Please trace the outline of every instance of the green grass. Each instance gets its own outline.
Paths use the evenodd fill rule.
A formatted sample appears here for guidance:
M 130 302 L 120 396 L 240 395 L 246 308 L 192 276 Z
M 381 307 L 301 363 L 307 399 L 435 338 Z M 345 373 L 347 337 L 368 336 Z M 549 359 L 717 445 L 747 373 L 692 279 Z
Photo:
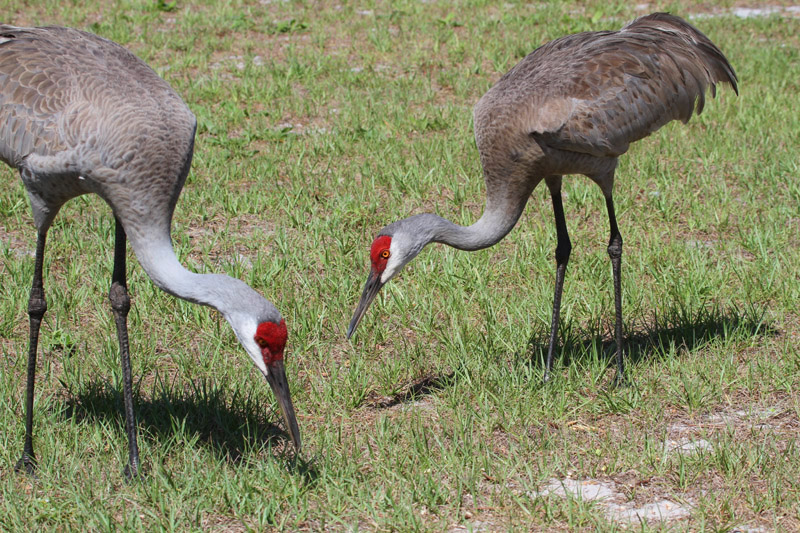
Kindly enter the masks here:
M 724 50 L 740 77 L 741 97 L 724 87 L 687 126 L 675 122 L 637 144 L 620 160 L 614 197 L 623 238 L 623 306 L 633 386 L 611 390 L 613 300 L 605 207 L 599 188 L 581 176 L 565 178 L 565 208 L 573 249 L 564 292 L 559 356 L 553 383 L 540 385 L 552 303 L 555 233 L 547 188 L 536 189 L 516 230 L 495 247 L 472 254 L 432 245 L 383 291 L 350 343 L 343 336 L 367 274 L 369 244 L 383 224 L 427 210 L 467 225 L 481 216 L 484 190 L 471 121 L 471 107 L 496 79 L 539 44 L 570 32 L 617 28 L 638 14 L 624 2 L 552 3 L 436 2 L 180 2 L 9 2 L 4 22 L 19 25 L 65 24 L 93 31 L 128 46 L 174 86 L 199 119 L 193 168 L 174 215 L 173 237 L 180 260 L 197 272 L 224 272 L 243 279 L 279 306 L 290 329 L 287 369 L 305 447 L 301 458 L 289 452 L 273 397 L 220 315 L 157 291 L 130 254 L 131 339 L 144 478 L 126 485 L 121 471 L 127 456 L 116 336 L 107 298 L 112 262 L 113 218 L 99 197 L 82 197 L 66 204 L 49 234 L 45 284 L 49 306 L 42 329 L 36 393 L 34 446 L 40 466 L 35 480 L 12 472 L 22 448 L 28 292 L 32 275 L 35 233 L 20 177 L 3 167 L 0 210 L 0 528 L 7 530 L 325 530 L 406 531 L 607 530 L 614 527 L 601 504 L 537 494 L 552 478 L 597 479 L 611 484 L 637 506 L 664 499 L 691 505 L 688 519 L 635 528 L 724 531 L 743 525 L 787 532 L 799 529 L 800 323 L 795 304 L 800 296 L 800 189 L 798 185 L 800 22 L 797 18 L 700 18 L 693 21 Z M 691 454 L 664 451 L 666 439 L 706 439 L 711 448 Z M 682 16 L 708 11 L 708 4 L 678 1 L 657 6 Z

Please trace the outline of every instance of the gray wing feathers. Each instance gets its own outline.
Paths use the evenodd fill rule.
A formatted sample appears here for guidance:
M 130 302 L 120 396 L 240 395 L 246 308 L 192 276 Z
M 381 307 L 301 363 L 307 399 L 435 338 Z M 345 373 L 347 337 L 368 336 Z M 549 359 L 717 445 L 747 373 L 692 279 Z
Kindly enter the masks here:
M 0 159 L 15 167 L 19 166 L 23 158 L 32 153 L 49 154 L 63 149 L 63 144 L 59 141 L 56 120 L 59 108 L 66 100 L 67 95 L 63 83 L 59 83 L 59 73 L 51 58 L 44 57 L 34 41 L 35 31 L 0 25 Z
M 514 104 L 514 122 L 526 132 L 554 148 L 599 156 L 618 156 L 628 149 L 629 144 L 646 136 L 673 120 L 688 121 L 694 112 L 700 113 L 704 106 L 706 89 L 710 87 L 713 96 L 716 83 L 727 82 L 737 91 L 737 78 L 731 66 L 720 50 L 702 33 L 678 17 L 663 13 L 657 13 L 634 20 L 619 32 L 589 32 L 572 35 L 550 42 L 536 50 L 505 75 L 478 105 L 495 109 L 504 102 Z M 491 114 L 476 108 L 476 116 Z
M 178 95 L 151 69 L 127 50 L 113 42 L 85 32 L 62 27 L 20 28 L 0 25 L 0 158 L 13 166 L 19 166 L 22 161 L 32 155 L 43 164 L 56 165 L 60 160 L 70 164 L 69 171 L 76 165 L 82 173 L 119 168 L 145 149 L 161 149 L 167 153 L 176 150 L 187 150 L 194 133 L 194 117 Z
M 622 32 L 653 30 L 675 34 L 695 48 L 700 63 L 711 81 L 713 96 L 714 84 L 720 82 L 725 82 L 730 84 L 734 91 L 738 94 L 737 76 L 725 56 L 713 42 L 704 34 L 696 28 L 682 19 L 667 13 L 656 13 L 636 19 L 621 30 Z

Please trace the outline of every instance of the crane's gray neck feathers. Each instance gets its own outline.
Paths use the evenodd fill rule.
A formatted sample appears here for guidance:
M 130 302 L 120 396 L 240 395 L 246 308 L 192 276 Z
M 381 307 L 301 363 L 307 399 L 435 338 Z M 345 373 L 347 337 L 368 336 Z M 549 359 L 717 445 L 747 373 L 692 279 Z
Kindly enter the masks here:
M 235 329 L 244 321 L 254 321 L 258 323 L 266 321 L 279 322 L 282 317 L 276 307 L 241 280 L 222 274 L 200 274 L 192 272 L 183 267 L 176 257 L 169 238 L 148 239 L 145 244 L 135 233 L 129 236 L 132 246 L 139 262 L 148 275 L 157 286 L 168 293 L 185 300 L 217 309 Z
M 443 243 L 458 249 L 468 251 L 475 251 L 492 246 L 504 238 L 513 228 L 519 219 L 527 202 L 528 194 L 500 208 L 489 201 L 481 218 L 470 226 L 461 226 L 432 213 L 426 213 L 412 216 L 394 223 L 386 227 L 382 233 L 389 235 L 402 231 L 414 236 L 421 248 L 431 242 Z

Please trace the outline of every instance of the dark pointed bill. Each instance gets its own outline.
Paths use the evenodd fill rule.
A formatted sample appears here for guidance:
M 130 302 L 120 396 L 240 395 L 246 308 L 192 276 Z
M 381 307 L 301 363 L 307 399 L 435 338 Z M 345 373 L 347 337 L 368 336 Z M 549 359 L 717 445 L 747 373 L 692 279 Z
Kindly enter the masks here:
M 351 320 L 347 333 L 347 340 L 351 337 L 370 305 L 384 284 L 380 280 L 380 275 L 373 271 L 365 285 L 360 301 Z
M 288 383 L 285 372 L 283 360 L 277 360 L 268 366 L 268 370 L 266 378 L 272 389 L 276 397 L 288 431 L 295 447 L 298 452 L 301 448 L 301 441 L 300 434 L 293 405 L 291 400 Z

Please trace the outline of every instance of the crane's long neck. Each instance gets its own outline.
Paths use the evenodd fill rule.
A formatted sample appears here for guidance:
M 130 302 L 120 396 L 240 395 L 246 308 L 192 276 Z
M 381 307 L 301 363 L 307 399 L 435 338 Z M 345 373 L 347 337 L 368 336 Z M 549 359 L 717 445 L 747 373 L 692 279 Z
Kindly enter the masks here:
M 531 190 L 526 189 L 508 198 L 498 198 L 493 195 L 487 197 L 485 209 L 480 219 L 470 226 L 461 226 L 441 217 L 431 214 L 417 215 L 425 218 L 421 225 L 426 226 L 430 232 L 429 242 L 436 242 L 443 243 L 461 250 L 470 251 L 478 250 L 492 246 L 501 240 L 513 229 L 520 217 L 528 200 Z
M 144 239 L 134 234 L 129 234 L 130 241 L 139 262 L 152 281 L 160 288 L 166 292 L 187 301 L 216 308 L 230 323 L 238 311 L 252 301 L 268 304 L 259 294 L 242 281 L 223 274 L 200 274 L 189 271 L 181 265 L 175 254 L 168 234 L 164 236 Z

